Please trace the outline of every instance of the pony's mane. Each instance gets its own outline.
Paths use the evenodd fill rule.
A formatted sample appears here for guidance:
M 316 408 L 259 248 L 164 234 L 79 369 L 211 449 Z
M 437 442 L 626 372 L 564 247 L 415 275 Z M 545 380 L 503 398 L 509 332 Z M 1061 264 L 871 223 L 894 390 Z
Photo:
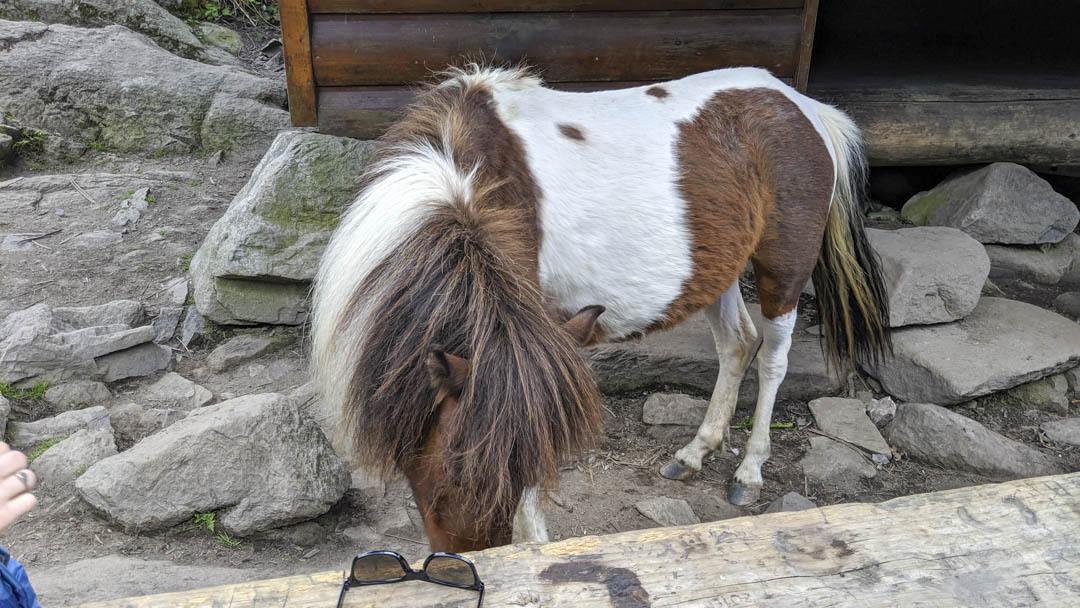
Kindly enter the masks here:
M 516 137 L 498 120 L 491 105 L 491 83 L 516 77 L 504 71 L 476 67 L 453 75 L 452 82 L 427 87 L 381 142 L 377 164 L 327 250 L 316 282 L 314 340 L 317 379 L 326 405 L 338 410 L 345 443 L 352 445 L 355 461 L 386 473 L 414 458 L 435 421 L 436 397 L 425 361 L 434 344 L 470 361 L 470 373 L 454 414 L 441 439 L 450 456 L 444 463 L 448 481 L 473 502 L 469 511 L 508 522 L 515 502 L 523 488 L 556 481 L 560 459 L 584 447 L 600 428 L 600 404 L 589 365 L 569 336 L 545 310 L 536 277 L 537 225 L 535 203 L 539 197 Z M 540 82 L 517 70 L 518 76 Z

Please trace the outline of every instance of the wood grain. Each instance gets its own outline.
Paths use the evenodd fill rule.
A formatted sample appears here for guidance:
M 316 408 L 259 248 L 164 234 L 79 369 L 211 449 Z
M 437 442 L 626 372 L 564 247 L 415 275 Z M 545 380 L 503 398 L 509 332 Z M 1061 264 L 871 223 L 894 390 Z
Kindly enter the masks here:
M 605 536 L 587 536 L 544 545 L 512 545 L 469 554 L 487 587 L 486 606 L 602 607 L 693 606 L 724 608 L 739 606 L 790 606 L 813 608 L 832 606 L 1080 606 L 1080 472 L 899 498 L 878 504 L 846 504 L 798 512 L 759 515 L 690 526 L 641 530 Z M 90 604 L 86 608 L 180 608 L 200 606 L 307 607 L 335 605 L 342 573 L 334 572 Z M 475 607 L 475 593 L 414 582 L 355 589 L 346 596 L 346 606 L 422 606 Z
M 306 0 L 280 0 L 279 5 L 287 83 L 288 100 L 291 121 L 294 126 L 312 126 L 317 125 L 315 85 L 312 62 L 309 24 Z
M 794 78 L 795 88 L 801 92 L 806 93 L 817 21 L 818 5 L 818 0 L 807 0 L 803 10 L 802 23 L 802 29 L 799 42 L 797 63 Z
M 575 0 L 532 0 L 527 2 L 522 0 L 309 0 L 311 14 L 334 13 L 368 14 L 389 13 L 455 13 L 478 12 L 535 12 L 637 10 L 712 10 L 745 9 L 797 8 L 803 7 L 803 0 Z
M 763 66 L 779 76 L 793 76 L 802 23 L 800 10 L 768 11 L 703 11 L 547 13 L 527 14 L 379 15 L 359 17 L 347 15 L 313 15 L 310 23 L 315 80 L 321 86 L 384 85 L 406 84 L 418 81 L 467 55 L 509 62 L 525 60 L 542 71 L 549 82 L 663 80 L 720 67 L 743 65 Z

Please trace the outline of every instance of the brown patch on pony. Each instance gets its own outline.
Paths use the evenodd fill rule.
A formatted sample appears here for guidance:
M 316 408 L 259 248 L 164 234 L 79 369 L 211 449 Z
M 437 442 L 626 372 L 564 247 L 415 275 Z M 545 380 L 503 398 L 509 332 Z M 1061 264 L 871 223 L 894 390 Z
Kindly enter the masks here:
M 489 91 L 479 86 L 442 86 L 427 89 L 381 142 L 380 158 L 407 153 L 408 144 L 422 142 L 451 154 L 463 171 L 477 167 L 470 200 L 440 201 L 424 223 L 362 281 L 342 318 L 364 313 L 371 319 L 362 338 L 342 414 L 362 462 L 388 473 L 394 466 L 407 470 L 425 467 L 434 486 L 425 489 L 428 509 L 465 511 L 476 528 L 475 538 L 485 538 L 485 530 L 503 530 L 511 524 L 520 494 L 528 486 L 549 486 L 557 481 L 560 461 L 589 445 L 601 428 L 600 401 L 588 362 L 570 337 L 545 310 L 537 279 L 537 203 L 540 197 L 519 140 L 497 119 Z M 433 386 L 428 360 L 433 345 L 467 361 L 470 369 L 452 408 L 440 407 L 445 396 Z M 437 425 L 439 444 L 430 461 L 416 463 Z
M 769 319 L 793 308 L 814 267 L 831 194 L 832 164 L 823 141 L 795 104 L 774 88 L 718 91 L 691 121 L 680 122 L 676 147 L 681 173 L 679 191 L 688 204 L 687 214 L 692 240 L 694 272 L 678 298 L 668 307 L 663 320 L 653 324 L 648 330 L 670 327 L 714 302 L 736 281 L 752 255 L 763 313 Z
M 663 99 L 669 97 L 670 93 L 662 86 L 657 85 L 646 89 L 645 93 L 658 99 Z
M 567 124 L 559 124 L 558 129 L 563 136 L 576 141 L 585 141 L 585 137 L 582 131 L 577 127 Z

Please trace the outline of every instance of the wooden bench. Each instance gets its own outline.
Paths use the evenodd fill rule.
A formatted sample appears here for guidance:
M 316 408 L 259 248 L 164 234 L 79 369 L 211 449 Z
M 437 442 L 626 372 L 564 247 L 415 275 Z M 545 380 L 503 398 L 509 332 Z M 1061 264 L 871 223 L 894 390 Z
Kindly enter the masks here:
M 1080 472 L 903 497 L 878 504 L 844 504 L 798 512 L 759 515 L 689 526 L 649 529 L 602 536 L 586 536 L 543 545 L 511 545 L 469 554 L 487 587 L 485 606 L 588 607 L 702 606 L 723 608 L 761 605 L 813 607 L 838 606 L 1080 606 Z M 257 582 L 89 604 L 86 608 L 303 607 L 333 607 L 340 589 L 343 572 L 333 571 Z M 355 589 L 346 596 L 348 607 L 438 606 L 475 607 L 477 594 L 424 583 L 412 582 Z

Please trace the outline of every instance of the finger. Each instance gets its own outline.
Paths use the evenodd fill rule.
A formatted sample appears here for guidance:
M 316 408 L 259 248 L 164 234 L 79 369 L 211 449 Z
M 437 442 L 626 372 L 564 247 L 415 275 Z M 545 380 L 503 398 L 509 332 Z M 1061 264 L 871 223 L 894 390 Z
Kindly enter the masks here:
M 28 492 L 36 486 L 37 482 L 37 476 L 31 469 L 23 469 L 8 477 L 0 480 L 0 501 L 8 500 L 20 494 Z
M 0 505 L 0 530 L 3 530 L 20 516 L 32 510 L 37 504 L 37 499 L 33 494 L 23 493 L 15 498 Z
M 1 454 L 11 450 L 10 446 L 5 442 L 0 441 L 0 454 Z
M 18 471 L 27 467 L 27 459 L 25 454 L 20 451 L 8 451 L 0 455 L 0 479 L 5 478 Z

